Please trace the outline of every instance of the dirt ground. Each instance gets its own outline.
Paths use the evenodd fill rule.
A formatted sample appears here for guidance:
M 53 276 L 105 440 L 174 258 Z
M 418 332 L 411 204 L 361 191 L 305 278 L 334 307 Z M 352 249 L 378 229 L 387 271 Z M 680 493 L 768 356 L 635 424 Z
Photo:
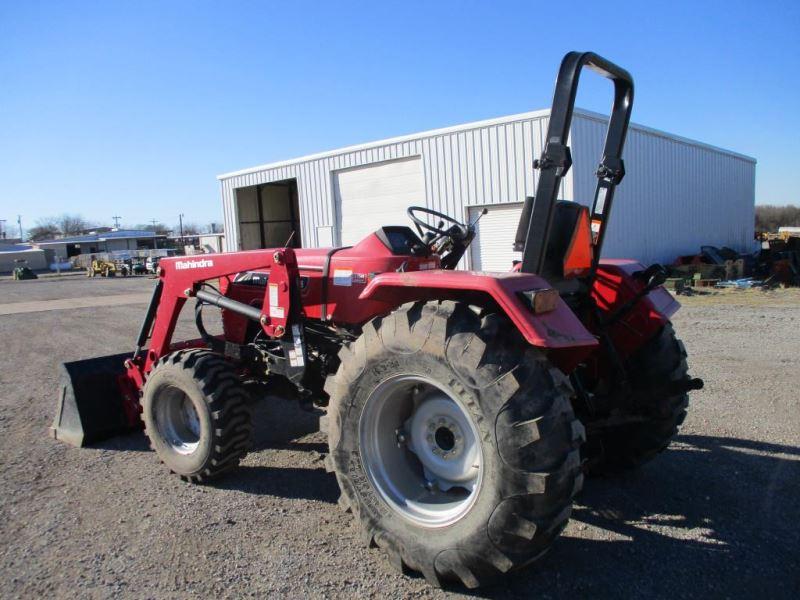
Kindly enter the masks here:
M 433 590 L 422 579 L 398 576 L 377 551 L 364 548 L 350 515 L 339 512 L 337 482 L 323 470 L 324 438 L 314 431 L 317 419 L 286 401 L 270 398 L 258 403 L 255 447 L 239 471 L 213 486 L 186 485 L 162 469 L 139 433 L 115 439 L 97 447 L 79 450 L 54 441 L 45 434 L 54 413 L 59 362 L 130 350 L 145 309 L 144 301 L 114 302 L 114 296 L 147 292 L 154 282 L 148 279 L 52 279 L 0 283 L 0 304 L 86 297 L 109 297 L 109 305 L 0 315 L 0 597 L 103 597 L 158 598 L 250 596 L 456 598 L 464 592 Z M 689 418 L 671 448 L 639 471 L 622 477 L 588 480 L 565 533 L 542 562 L 472 596 L 495 598 L 647 597 L 648 598 L 800 598 L 800 292 L 788 290 L 775 292 L 735 291 L 685 298 L 674 323 L 688 350 L 692 375 L 704 378 L 707 388 L 693 394 Z M 182 322 L 180 329 L 190 336 L 191 323 Z

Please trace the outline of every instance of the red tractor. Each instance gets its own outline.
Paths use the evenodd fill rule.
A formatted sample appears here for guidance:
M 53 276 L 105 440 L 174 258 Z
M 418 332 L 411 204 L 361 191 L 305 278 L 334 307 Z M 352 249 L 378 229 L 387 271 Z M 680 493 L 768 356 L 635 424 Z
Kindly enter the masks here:
M 302 404 L 327 413 L 320 420 L 329 442 L 328 468 L 335 473 L 345 505 L 364 529 L 368 542 L 381 547 L 397 569 L 419 571 L 434 585 L 453 579 L 473 588 L 504 572 L 529 564 L 545 552 L 566 524 L 584 475 L 635 467 L 664 449 L 685 417 L 689 391 L 703 384 L 687 375 L 686 353 L 668 321 L 679 305 L 662 286 L 665 269 L 628 260 L 599 260 L 615 188 L 625 175 L 621 155 L 632 108 L 633 84 L 628 72 L 594 54 L 572 52 L 564 58 L 558 76 L 545 150 L 533 166 L 540 172 L 535 197 L 527 197 L 515 243 L 523 259 L 505 274 L 455 270 L 475 234 L 475 227 L 423 207 L 407 210 L 418 231 L 402 226 L 384 226 L 352 247 L 313 249 L 280 248 L 161 260 L 155 289 L 133 353 L 67 363 L 53 436 L 79 446 L 142 424 L 160 461 L 184 480 L 202 484 L 234 469 L 248 450 L 251 434 L 250 381 L 281 391 L 291 384 Z M 572 163 L 567 141 L 579 75 L 585 65 L 614 82 L 614 101 L 592 209 L 575 202 L 556 201 L 558 185 Z M 180 310 L 193 297 L 199 339 L 174 343 L 173 334 Z M 225 333 L 211 336 L 203 325 L 203 309 L 220 308 Z

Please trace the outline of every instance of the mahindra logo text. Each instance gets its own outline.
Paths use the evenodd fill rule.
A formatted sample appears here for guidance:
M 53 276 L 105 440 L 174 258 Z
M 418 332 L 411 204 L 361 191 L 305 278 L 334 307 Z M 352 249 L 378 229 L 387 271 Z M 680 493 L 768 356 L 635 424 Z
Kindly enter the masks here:
M 209 259 L 202 259 L 198 260 L 176 261 L 175 266 L 176 270 L 191 269 L 204 268 L 209 267 L 213 267 L 213 261 Z

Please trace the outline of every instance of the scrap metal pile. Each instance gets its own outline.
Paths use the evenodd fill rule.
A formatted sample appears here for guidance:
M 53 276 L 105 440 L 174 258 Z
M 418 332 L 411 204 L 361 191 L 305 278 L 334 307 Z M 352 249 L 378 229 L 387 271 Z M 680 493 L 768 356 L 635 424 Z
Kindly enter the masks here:
M 738 288 L 770 288 L 778 286 L 800 286 L 800 235 L 783 234 L 759 234 L 757 237 L 762 247 L 753 254 L 741 254 L 727 247 L 701 246 L 699 254 L 693 255 L 679 256 L 669 269 L 669 276 L 665 285 L 678 293 L 686 292 L 692 288 L 704 287 L 721 288 L 731 287 Z

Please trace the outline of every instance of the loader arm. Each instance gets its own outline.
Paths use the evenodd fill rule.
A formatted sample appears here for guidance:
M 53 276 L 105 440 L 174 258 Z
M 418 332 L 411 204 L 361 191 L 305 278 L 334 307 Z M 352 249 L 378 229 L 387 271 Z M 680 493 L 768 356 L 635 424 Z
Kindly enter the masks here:
M 277 250 L 259 250 L 225 254 L 215 254 L 208 257 L 190 258 L 163 258 L 159 264 L 159 283 L 156 287 L 151 304 L 141 328 L 136 351 L 128 369 L 130 373 L 134 366 L 143 375 L 149 372 L 155 362 L 170 351 L 172 338 L 179 315 L 187 299 L 195 296 L 204 301 L 241 314 L 260 323 L 265 334 L 272 338 L 282 338 L 288 331 L 290 323 L 299 318 L 296 293 L 292 294 L 298 276 L 297 259 L 291 247 Z M 240 303 L 224 297 L 212 288 L 204 290 L 209 281 L 232 276 L 240 272 L 261 270 L 270 272 L 270 282 L 265 288 L 263 301 L 260 308 Z M 150 342 L 145 352 L 144 347 L 149 333 Z

